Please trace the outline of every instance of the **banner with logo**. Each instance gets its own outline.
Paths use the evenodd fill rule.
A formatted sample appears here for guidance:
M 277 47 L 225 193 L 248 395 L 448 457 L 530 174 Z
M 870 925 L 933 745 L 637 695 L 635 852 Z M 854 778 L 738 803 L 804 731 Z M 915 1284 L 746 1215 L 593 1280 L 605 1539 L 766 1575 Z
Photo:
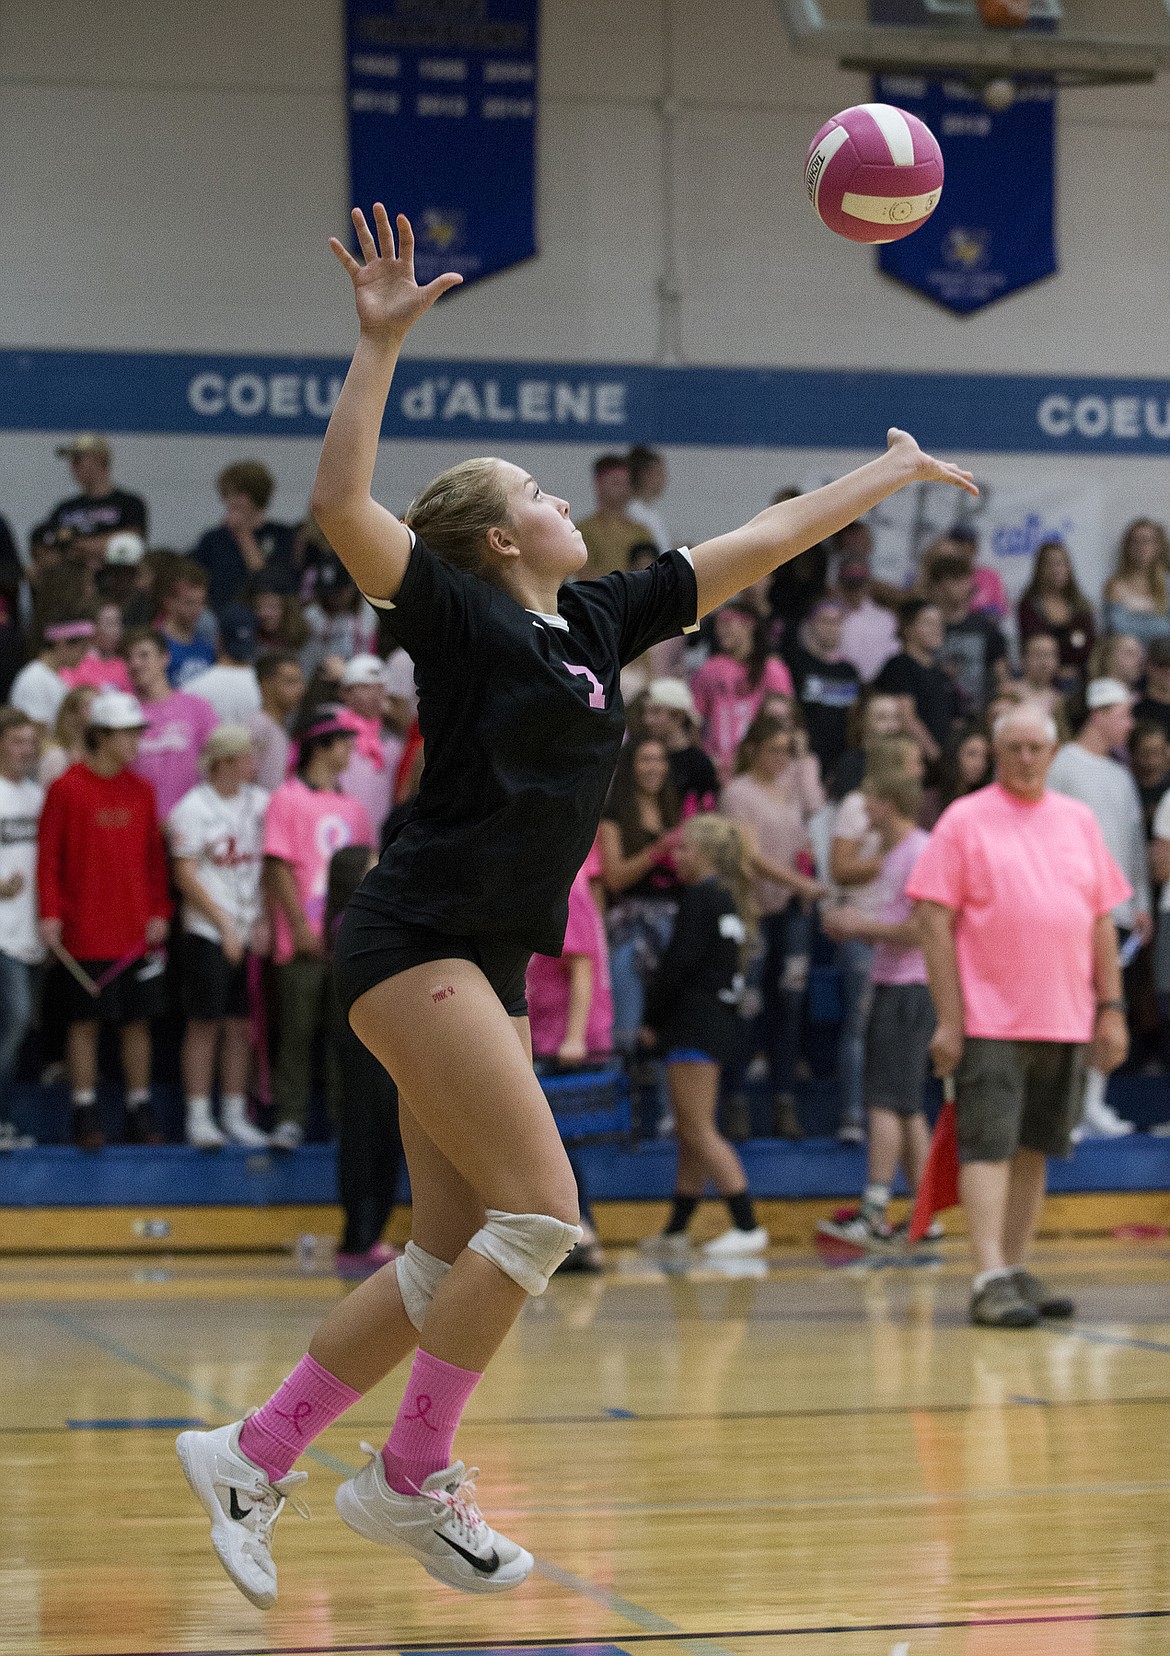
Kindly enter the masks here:
M 374 200 L 384 201 L 391 216 L 403 211 L 411 221 L 416 237 L 416 274 L 421 284 L 450 269 L 472 282 L 536 254 L 535 183 L 538 0 L 347 0 L 347 75 L 352 201 L 369 215 Z
M 936 452 L 1170 456 L 1170 379 L 1100 376 L 901 372 L 839 368 L 660 367 L 646 364 L 432 359 L 405 358 L 398 363 L 383 424 L 382 438 L 586 443 L 612 447 L 640 443 L 774 449 L 871 450 L 883 446 L 888 425 L 902 426 Z M 321 437 L 348 368 L 348 358 L 0 348 L 0 430 L 200 435 Z
M 878 248 L 879 269 L 958 314 L 969 314 L 1055 273 L 1058 267 L 1055 233 L 1055 88 L 1039 83 L 1020 83 L 1010 108 L 993 112 L 965 81 L 930 81 L 911 75 L 884 75 L 875 79 L 875 97 L 920 117 L 936 136 L 944 156 L 945 178 L 941 202 L 923 226 L 905 239 Z

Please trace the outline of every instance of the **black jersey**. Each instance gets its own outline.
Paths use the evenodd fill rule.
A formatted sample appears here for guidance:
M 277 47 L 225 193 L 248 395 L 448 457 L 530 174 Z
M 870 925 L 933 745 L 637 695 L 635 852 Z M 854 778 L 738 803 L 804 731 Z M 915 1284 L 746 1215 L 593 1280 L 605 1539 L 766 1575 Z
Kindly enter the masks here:
M 388 609 L 387 627 L 414 661 L 425 760 L 420 789 L 411 812 L 353 898 L 354 904 L 453 935 L 500 939 L 555 957 L 562 950 L 570 885 L 592 844 L 622 743 L 625 723 L 619 670 L 654 644 L 694 627 L 698 591 L 688 552 L 670 551 L 646 569 L 563 586 L 556 616 L 540 616 L 482 579 L 454 569 L 416 539 L 400 589 Z
M 731 1064 L 740 1054 L 744 1028 L 738 1012 L 744 986 L 740 959 L 746 931 L 729 890 L 713 875 L 684 889 L 671 938 L 647 990 L 643 1021 L 656 1031 L 664 1048 L 679 1047 L 701 1050 L 721 1064 Z

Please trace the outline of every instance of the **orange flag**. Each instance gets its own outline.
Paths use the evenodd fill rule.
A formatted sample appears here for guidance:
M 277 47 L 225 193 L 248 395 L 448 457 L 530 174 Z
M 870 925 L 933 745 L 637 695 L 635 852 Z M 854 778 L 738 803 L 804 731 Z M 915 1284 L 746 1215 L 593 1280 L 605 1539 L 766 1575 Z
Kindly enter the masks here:
M 944 1103 L 933 1132 L 931 1144 L 910 1223 L 909 1240 L 916 1243 L 925 1235 L 934 1215 L 959 1204 L 959 1165 L 953 1079 L 948 1076 L 944 1082 Z

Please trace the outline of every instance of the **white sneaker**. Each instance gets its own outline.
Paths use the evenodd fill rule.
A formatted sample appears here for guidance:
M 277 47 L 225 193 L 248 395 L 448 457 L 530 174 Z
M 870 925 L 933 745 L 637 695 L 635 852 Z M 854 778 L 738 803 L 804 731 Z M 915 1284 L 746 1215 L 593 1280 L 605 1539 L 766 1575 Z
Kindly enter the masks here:
M 187 1100 L 185 1136 L 188 1144 L 199 1149 L 213 1149 L 222 1148 L 228 1140 L 212 1117 L 209 1100 L 202 1099 Z
M 284 1121 L 277 1125 L 268 1141 L 272 1149 L 290 1152 L 300 1148 L 304 1139 L 304 1132 L 300 1124 L 293 1121 Z
M 245 1105 L 239 1102 L 224 1101 L 222 1111 L 223 1129 L 229 1142 L 251 1148 L 269 1148 L 269 1136 L 255 1126 L 248 1118 Z
M 703 1245 L 701 1252 L 704 1257 L 718 1259 L 759 1254 L 765 1252 L 769 1245 L 769 1236 L 765 1227 L 757 1225 L 753 1230 L 746 1231 L 733 1227 Z
M 387 1485 L 381 1454 L 363 1442 L 362 1449 L 372 1457 L 364 1468 L 337 1488 L 335 1502 L 340 1517 L 352 1529 L 374 1543 L 402 1548 L 421 1562 L 431 1577 L 463 1592 L 492 1593 L 505 1591 L 522 1584 L 534 1567 L 531 1553 L 491 1529 L 476 1506 L 474 1484 L 476 1469 L 467 1474 L 461 1461 L 426 1478 L 418 1495 L 401 1495 Z
M 12 1123 L 0 1120 L 0 1152 L 35 1148 L 37 1143 L 35 1137 L 29 1134 L 20 1132 Z
M 1099 1101 L 1091 1101 L 1087 1106 L 1080 1126 L 1082 1138 L 1116 1138 L 1131 1135 L 1135 1130 L 1134 1124 L 1121 1118 L 1110 1104 L 1103 1099 Z
M 181 1432 L 175 1444 L 186 1479 L 211 1519 L 211 1540 L 221 1564 L 234 1583 L 256 1607 L 271 1608 L 277 1597 L 277 1572 L 271 1556 L 271 1531 L 292 1489 L 308 1480 L 305 1472 L 292 1472 L 274 1483 L 238 1450 L 242 1420 L 214 1430 Z M 307 1509 L 294 1500 L 294 1509 L 307 1518 Z

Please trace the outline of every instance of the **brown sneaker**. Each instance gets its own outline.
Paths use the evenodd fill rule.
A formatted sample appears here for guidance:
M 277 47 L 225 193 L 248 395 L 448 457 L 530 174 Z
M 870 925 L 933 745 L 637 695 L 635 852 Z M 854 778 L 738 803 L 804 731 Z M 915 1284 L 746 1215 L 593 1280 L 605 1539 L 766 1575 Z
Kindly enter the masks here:
M 1018 1268 L 1012 1275 L 1017 1292 L 1024 1301 L 1035 1309 L 1040 1317 L 1063 1320 L 1073 1318 L 1077 1312 L 1071 1297 L 1053 1293 L 1042 1280 L 1024 1268 Z
M 1040 1319 L 1040 1312 L 1022 1297 L 1012 1274 L 994 1277 L 972 1296 L 970 1304 L 970 1319 L 973 1324 L 990 1327 L 1013 1328 L 1032 1328 Z

